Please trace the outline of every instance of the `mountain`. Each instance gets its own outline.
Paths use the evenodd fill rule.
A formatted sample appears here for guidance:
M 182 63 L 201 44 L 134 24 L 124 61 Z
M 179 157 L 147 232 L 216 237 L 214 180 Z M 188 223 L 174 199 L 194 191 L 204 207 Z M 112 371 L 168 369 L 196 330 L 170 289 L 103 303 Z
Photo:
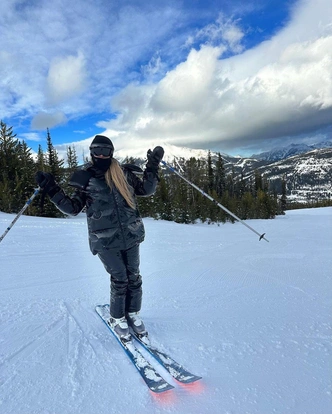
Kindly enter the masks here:
M 292 144 L 288 146 L 276 148 L 270 151 L 248 157 L 235 157 L 222 153 L 221 155 L 224 162 L 226 173 L 234 172 L 235 176 L 239 178 L 242 176 L 246 179 L 250 179 L 256 171 L 260 171 L 261 175 L 269 180 L 271 189 L 281 195 L 282 180 L 286 179 L 287 199 L 299 202 L 306 202 L 310 200 L 321 200 L 330 199 L 332 191 L 332 140 L 311 145 L 301 144 Z M 190 159 L 191 157 L 207 159 L 208 154 L 208 150 L 196 149 L 191 149 L 168 144 L 164 144 L 165 154 L 165 162 L 172 163 L 175 159 L 178 166 L 182 165 L 184 160 Z M 139 165 L 143 165 L 146 161 L 146 157 L 141 150 L 137 150 L 136 154 L 130 154 L 134 157 L 131 159 Z M 120 150 L 114 154 L 121 162 L 125 161 L 127 154 Z M 217 153 L 211 151 L 211 156 L 214 164 L 218 157 Z
M 289 201 L 306 202 L 316 200 L 329 200 L 332 194 L 332 147 L 330 148 L 321 148 L 312 150 L 292 156 L 289 155 L 291 151 L 283 151 L 279 149 L 279 158 L 283 152 L 284 158 L 274 161 L 263 157 L 251 158 L 239 158 L 227 157 L 225 164 L 226 172 L 230 173 L 233 169 L 236 177 L 240 178 L 242 176 L 246 179 L 250 179 L 256 171 L 260 172 L 263 177 L 269 180 L 271 190 L 281 195 L 282 190 L 282 181 L 285 180 L 286 184 L 287 197 Z M 298 151 L 301 148 L 297 146 Z
M 281 183 L 284 176 L 286 181 L 287 195 L 288 199 L 299 202 L 304 202 L 312 200 L 319 200 L 330 199 L 332 192 L 332 148 L 323 148 L 310 151 L 258 167 L 258 171 L 270 181 L 271 187 L 275 189 L 280 195 L 281 191 Z
M 332 141 L 326 141 L 310 145 L 302 144 L 291 144 L 287 146 L 283 147 L 275 148 L 269 151 L 254 155 L 251 157 L 259 160 L 272 161 L 278 161 L 290 157 L 297 155 L 306 153 L 315 149 L 320 149 L 330 147 L 332 147 Z
M 186 160 L 192 157 L 200 159 L 202 158 L 206 158 L 208 154 L 208 150 L 198 149 L 194 149 L 183 147 L 181 147 L 165 143 L 156 143 L 156 145 L 161 145 L 164 149 L 165 153 L 164 160 L 167 162 L 173 162 L 174 159 L 180 159 L 182 158 Z M 121 162 L 122 162 L 129 157 L 133 158 L 142 162 L 146 160 L 147 148 L 137 147 L 130 151 L 130 156 L 127 149 L 121 149 L 115 152 L 115 157 Z M 151 145 L 151 149 L 153 149 L 155 145 Z M 228 157 L 228 155 L 222 154 L 223 156 Z M 213 153 L 214 157 L 218 154 Z

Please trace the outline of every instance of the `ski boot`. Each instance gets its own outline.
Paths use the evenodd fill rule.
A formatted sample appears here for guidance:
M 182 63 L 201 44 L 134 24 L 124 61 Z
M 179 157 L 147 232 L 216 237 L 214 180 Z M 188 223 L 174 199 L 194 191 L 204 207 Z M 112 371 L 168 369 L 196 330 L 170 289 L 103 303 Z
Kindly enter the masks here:
M 138 336 L 143 336 L 147 335 L 147 331 L 146 330 L 143 322 L 139 315 L 139 312 L 130 312 L 127 314 L 127 318 L 128 324 Z
M 130 334 L 128 325 L 127 321 L 125 317 L 120 318 L 116 318 L 110 317 L 109 324 L 112 329 L 118 337 L 122 340 L 130 340 Z

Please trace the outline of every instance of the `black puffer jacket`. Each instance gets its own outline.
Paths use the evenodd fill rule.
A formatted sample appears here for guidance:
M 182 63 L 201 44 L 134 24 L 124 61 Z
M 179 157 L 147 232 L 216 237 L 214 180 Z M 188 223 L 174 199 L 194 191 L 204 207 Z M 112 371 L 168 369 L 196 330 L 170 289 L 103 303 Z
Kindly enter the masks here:
M 125 200 L 115 187 L 111 191 L 107 184 L 103 174 L 101 174 L 90 162 L 74 173 L 69 183 L 77 189 L 72 197 L 67 196 L 60 187 L 51 200 L 63 213 L 71 215 L 76 215 L 81 212 L 84 207 L 86 207 L 87 220 L 89 235 L 89 242 L 92 253 L 96 254 L 102 250 L 107 249 L 125 250 L 144 240 L 145 232 L 142 220 L 137 207 L 135 210 L 129 207 Z M 139 169 L 141 171 L 138 167 L 129 165 L 122 167 L 128 182 L 136 196 L 147 196 L 151 195 L 155 192 L 157 184 L 157 174 L 145 171 L 142 180 L 131 171 Z

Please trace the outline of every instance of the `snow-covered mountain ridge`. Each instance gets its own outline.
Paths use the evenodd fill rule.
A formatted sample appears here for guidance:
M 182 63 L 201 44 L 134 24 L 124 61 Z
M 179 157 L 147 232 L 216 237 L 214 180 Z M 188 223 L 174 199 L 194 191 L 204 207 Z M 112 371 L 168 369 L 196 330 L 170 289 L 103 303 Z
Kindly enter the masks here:
M 269 180 L 271 185 L 271 189 L 281 195 L 282 179 L 286 180 L 287 195 L 289 199 L 300 202 L 305 202 L 311 200 L 322 200 L 331 198 L 332 188 L 332 142 L 328 141 L 309 146 L 304 144 L 294 144 L 284 147 L 282 147 L 250 157 L 235 157 L 222 153 L 221 155 L 224 162 L 226 173 L 234 172 L 237 177 L 243 176 L 247 179 L 250 179 L 256 170 Z M 208 155 L 208 150 L 198 149 L 192 149 L 167 144 L 163 145 L 165 151 L 165 161 L 171 163 L 176 159 L 179 166 L 183 161 L 192 157 L 206 159 Z M 136 154 L 132 154 L 132 159 L 139 165 L 144 165 L 146 158 L 141 156 L 141 150 Z M 125 161 L 128 155 L 119 151 L 114 154 L 121 161 Z M 218 157 L 217 153 L 211 152 L 212 159 L 215 164 Z
M 279 194 L 281 190 L 281 180 L 285 177 L 288 198 L 297 201 L 321 200 L 330 199 L 332 192 L 332 148 L 323 148 L 314 150 L 278 161 L 261 167 L 259 169 L 264 177 L 268 178 Z
M 155 143 L 155 145 L 151 145 L 151 149 L 160 144 L 164 149 L 165 153 L 164 160 L 167 162 L 173 162 L 174 159 L 183 159 L 187 160 L 191 158 L 196 158 L 203 159 L 207 158 L 208 154 L 208 150 L 200 149 L 195 149 L 184 147 L 177 146 L 165 143 Z M 142 162 L 146 160 L 147 149 L 139 147 L 131 150 L 129 154 L 127 149 L 121 149 L 115 152 L 115 157 L 121 162 L 129 158 L 133 158 Z M 216 157 L 217 153 L 212 152 L 211 154 Z M 222 156 L 228 157 L 228 154 L 222 154 Z
M 332 141 L 326 141 L 313 144 L 309 145 L 305 144 L 295 144 L 293 143 L 287 146 L 283 147 L 275 148 L 269 151 L 256 154 L 251 157 L 259 160 L 276 161 L 288 158 L 296 155 L 303 154 L 316 149 L 320 149 L 332 147 Z
M 306 202 L 312 200 L 323 200 L 330 199 L 332 192 L 332 147 L 330 148 L 321 148 L 312 150 L 292 156 L 285 155 L 285 158 L 274 161 L 250 158 L 236 159 L 230 157 L 225 165 L 227 173 L 233 170 L 237 177 L 244 176 L 246 180 L 251 178 L 255 171 L 259 171 L 261 175 L 269 180 L 271 190 L 281 194 L 282 188 L 282 180 L 286 181 L 287 196 L 289 200 L 300 202 Z
M 297 155 L 303 154 L 316 149 L 332 148 L 332 141 L 325 141 L 310 145 L 304 144 L 292 144 L 282 147 L 278 147 L 266 152 L 255 154 L 249 157 L 236 156 L 232 156 L 222 152 L 221 155 L 226 162 L 230 162 L 238 166 L 248 164 L 264 161 L 273 162 L 285 159 Z M 172 162 L 174 158 L 187 160 L 192 157 L 199 158 L 207 158 L 209 150 L 201 149 L 195 149 L 173 145 L 165 143 L 155 142 L 157 143 L 151 143 L 151 148 L 158 145 L 162 145 L 165 151 L 165 156 L 164 158 L 166 162 Z M 136 159 L 145 160 L 147 148 L 137 147 L 128 152 L 128 148 L 115 151 L 115 156 L 120 162 L 128 158 L 128 157 Z M 218 156 L 218 153 L 211 151 L 211 156 L 215 158 Z

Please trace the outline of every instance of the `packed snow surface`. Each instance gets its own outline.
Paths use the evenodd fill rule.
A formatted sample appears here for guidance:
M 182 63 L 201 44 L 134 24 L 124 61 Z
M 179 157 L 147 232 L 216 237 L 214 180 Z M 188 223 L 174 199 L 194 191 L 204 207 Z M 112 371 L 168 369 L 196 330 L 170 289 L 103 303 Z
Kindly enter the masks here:
M 265 232 L 269 243 L 262 240 L 240 223 L 220 225 L 185 225 L 145 218 L 146 240 L 141 246 L 141 271 L 144 283 L 144 299 L 142 313 L 152 341 L 194 374 L 202 376 L 202 380 L 188 386 L 179 385 L 163 370 L 158 371 L 176 388 L 159 396 L 150 392 L 133 365 L 95 311 L 95 305 L 109 303 L 109 278 L 98 258 L 91 255 L 88 248 L 86 223 L 84 215 L 75 218 L 55 219 L 22 216 L 0 244 L 0 414 L 129 414 L 164 413 L 193 414 L 216 413 L 253 414 L 329 414 L 332 406 L 331 365 L 332 208 L 316 209 L 291 211 L 273 220 L 252 220 L 248 223 L 260 233 Z M 1 235 L 16 216 L 0 213 L 0 231 Z

